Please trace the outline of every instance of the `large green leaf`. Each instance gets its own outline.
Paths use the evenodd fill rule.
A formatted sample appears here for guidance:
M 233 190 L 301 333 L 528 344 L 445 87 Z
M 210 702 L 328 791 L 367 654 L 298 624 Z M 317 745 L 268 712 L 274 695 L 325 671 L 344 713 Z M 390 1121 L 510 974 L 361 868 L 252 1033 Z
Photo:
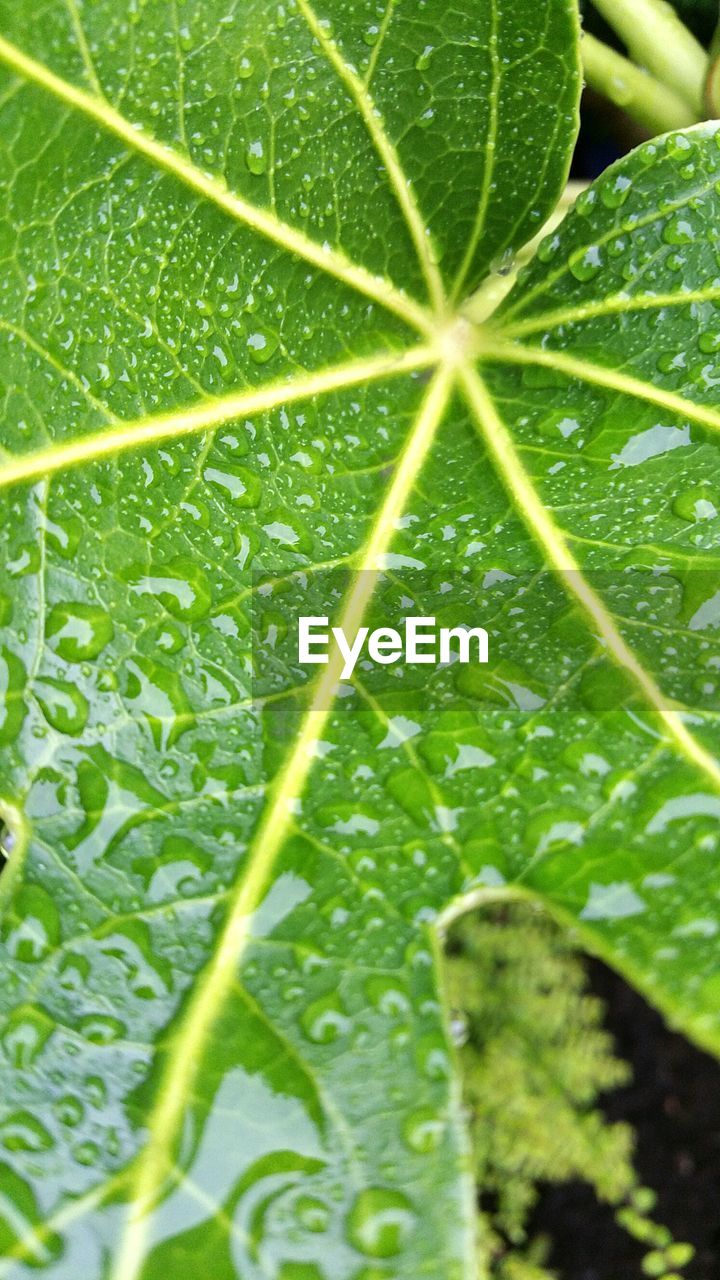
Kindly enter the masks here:
M 4 286 L 0 313 L 4 399 L 1 785 L 11 858 L 2 877 L 3 925 L 0 1275 L 132 1279 L 201 1273 L 222 1279 L 351 1280 L 473 1275 L 473 1208 L 447 1012 L 438 980 L 439 922 L 506 885 L 540 892 L 707 1045 L 720 1043 L 711 939 L 718 926 L 712 849 L 720 806 L 713 651 L 715 438 L 713 327 L 716 140 L 709 130 L 637 154 L 590 195 L 511 296 L 501 318 L 476 330 L 453 302 L 538 229 L 562 187 L 573 137 L 578 83 L 574 13 L 566 0 L 402 4 L 267 5 L 69 3 L 1 7 Z M 338 691 L 336 664 L 314 682 L 295 659 L 297 613 L 332 614 L 350 625 L 409 607 L 483 620 L 493 632 L 491 667 L 362 670 Z

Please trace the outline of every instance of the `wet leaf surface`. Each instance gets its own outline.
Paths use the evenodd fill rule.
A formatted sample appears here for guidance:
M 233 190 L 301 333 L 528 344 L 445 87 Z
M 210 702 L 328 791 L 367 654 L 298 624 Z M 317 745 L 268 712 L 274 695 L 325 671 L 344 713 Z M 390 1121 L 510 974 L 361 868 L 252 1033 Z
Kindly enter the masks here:
M 563 186 L 574 137 L 579 82 L 573 9 L 566 1 L 406 6 L 324 5 L 101 3 L 83 6 L 0 6 L 3 291 L 0 306 L 3 410 L 0 778 L 11 857 L 2 876 L 0 1275 L 154 1280 L 169 1273 L 282 1280 L 351 1280 L 472 1274 L 473 1210 L 450 1029 L 440 986 L 438 922 L 488 890 L 537 891 L 698 1040 L 717 1047 L 717 817 L 717 454 L 713 336 L 718 147 L 710 129 L 639 152 L 599 185 L 519 283 L 500 316 L 478 330 L 463 317 L 462 300 L 541 227 Z M 487 625 L 494 648 L 489 668 L 362 668 L 337 694 L 337 669 L 299 670 L 293 630 L 299 611 L 376 624 L 409 599 L 415 611 Z

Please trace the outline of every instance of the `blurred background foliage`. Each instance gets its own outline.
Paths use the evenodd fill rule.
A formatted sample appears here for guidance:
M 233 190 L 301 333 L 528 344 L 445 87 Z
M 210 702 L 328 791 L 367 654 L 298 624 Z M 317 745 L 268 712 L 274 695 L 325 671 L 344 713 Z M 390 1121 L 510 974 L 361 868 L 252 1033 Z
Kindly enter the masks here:
M 650 135 L 650 130 L 643 128 L 626 113 L 592 90 L 586 90 L 583 101 L 580 135 L 571 177 L 579 181 L 590 181 L 597 177 L 604 169 Z M 674 7 L 682 19 L 705 48 L 710 48 L 720 15 L 719 0 L 677 0 Z M 620 53 L 626 53 L 622 42 L 589 0 L 579 0 L 584 30 Z
M 641 1275 L 680 1280 L 678 1269 L 692 1259 L 694 1251 L 688 1243 L 675 1241 L 667 1227 L 652 1220 L 655 1192 L 642 1186 L 633 1164 L 634 1135 L 628 1123 L 609 1121 L 598 1104 L 603 1094 L 629 1081 L 630 1069 L 614 1052 L 612 1037 L 603 1027 L 604 1003 L 589 991 L 586 968 L 570 936 L 536 906 L 521 904 L 502 908 L 485 917 L 464 920 L 454 929 L 447 946 L 447 985 L 459 1051 L 479 1198 L 478 1264 L 480 1280 L 554 1280 L 557 1273 L 547 1266 L 552 1241 L 531 1226 L 543 1185 L 582 1181 L 592 1188 L 598 1200 L 614 1207 L 616 1221 L 632 1241 L 641 1242 Z

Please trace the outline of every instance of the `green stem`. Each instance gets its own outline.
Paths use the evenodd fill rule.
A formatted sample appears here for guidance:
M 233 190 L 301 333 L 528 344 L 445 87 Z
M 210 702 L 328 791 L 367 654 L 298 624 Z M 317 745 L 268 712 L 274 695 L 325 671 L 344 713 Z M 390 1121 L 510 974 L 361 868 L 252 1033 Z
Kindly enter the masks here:
M 710 46 L 708 72 L 705 89 L 705 105 L 708 115 L 712 118 L 717 118 L 720 114 L 720 22 L 716 29 Z
M 664 0 L 592 0 L 596 8 L 625 43 L 632 58 L 686 101 L 694 111 L 696 120 L 702 117 L 708 58 L 703 48 L 680 19 L 674 9 Z
M 582 40 L 581 50 L 586 81 L 589 86 L 606 97 L 655 134 L 686 127 L 696 122 L 697 116 L 687 101 L 670 88 L 586 32 Z
M 530 242 L 521 248 L 508 271 L 503 274 L 491 273 L 474 294 L 469 297 L 463 306 L 462 311 L 465 318 L 475 325 L 483 324 L 497 309 L 513 288 L 520 270 L 531 261 L 541 241 L 560 225 L 566 214 L 581 192 L 589 184 L 578 182 L 569 182 L 554 211 L 538 233 Z

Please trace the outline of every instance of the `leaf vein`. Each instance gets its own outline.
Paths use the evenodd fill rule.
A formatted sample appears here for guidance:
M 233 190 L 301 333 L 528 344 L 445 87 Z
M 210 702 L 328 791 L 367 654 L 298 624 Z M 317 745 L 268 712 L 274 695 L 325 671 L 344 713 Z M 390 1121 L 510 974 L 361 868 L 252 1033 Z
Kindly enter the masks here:
M 699 424 L 712 430 L 720 430 L 720 411 L 709 406 L 699 404 L 678 393 L 657 387 L 637 377 L 582 359 L 575 358 L 559 351 L 510 343 L 495 343 L 491 340 L 482 344 L 481 358 L 523 365 L 535 365 L 555 370 L 569 377 L 594 384 L 630 397 L 643 400 L 669 412 L 695 421 Z
M 160 1181 L 184 1111 L 185 1101 L 198 1067 L 199 1060 L 214 1021 L 235 980 L 241 960 L 251 940 L 250 921 L 266 890 L 275 862 L 291 826 L 293 801 L 301 794 L 314 761 L 314 745 L 321 736 L 341 672 L 342 660 L 337 653 L 323 672 L 288 759 L 277 780 L 275 791 L 248 851 L 246 862 L 212 960 L 197 982 L 175 1042 L 177 1048 L 160 1091 L 158 1107 L 149 1118 L 149 1139 L 139 1163 L 134 1199 L 136 1206 L 117 1251 L 112 1280 L 135 1280 L 142 1268 L 149 1223 L 146 1214 Z M 453 369 L 441 366 L 431 382 L 375 523 L 358 560 L 356 579 L 346 598 L 340 624 L 347 632 L 359 625 L 373 592 L 379 565 L 391 541 L 418 472 L 427 457 L 448 404 L 453 381 Z
M 514 338 L 551 330 L 568 324 L 581 323 L 587 320 L 606 316 L 631 314 L 635 312 L 659 310 L 666 308 L 687 306 L 720 300 L 720 285 L 706 289 L 681 291 L 671 294 L 643 294 L 632 296 L 620 293 L 598 301 L 574 307 L 562 308 L 535 316 L 525 321 L 501 327 L 502 335 Z
M 564 535 L 544 506 L 529 475 L 524 468 L 509 431 L 498 412 L 484 382 L 474 367 L 467 363 L 459 373 L 466 397 L 479 431 L 504 483 L 514 497 L 520 514 L 568 592 L 578 600 L 586 615 L 596 625 L 599 638 L 616 664 L 627 672 L 659 719 L 678 752 L 699 769 L 716 789 L 720 791 L 720 765 L 687 728 L 680 715 L 669 703 L 651 675 L 644 668 L 619 631 L 613 618 L 600 597 L 585 579 L 580 563 L 574 558 Z
M 253 389 L 242 390 L 215 400 L 208 400 L 168 414 L 147 417 L 71 441 L 6 459 L 0 466 L 0 489 L 118 454 L 143 445 L 154 446 L 158 443 L 208 431 L 232 419 L 251 413 L 266 412 L 281 405 L 388 377 L 392 377 L 429 367 L 435 358 L 432 348 L 418 347 L 401 354 L 389 354 L 327 368 L 319 372 Z
M 74 86 L 0 36 L 0 59 L 17 74 L 52 94 L 67 105 L 78 110 L 100 127 L 118 137 L 125 145 L 177 179 L 239 222 L 389 310 L 423 333 L 429 330 L 429 317 L 425 309 L 386 279 L 374 275 L 348 258 L 342 251 L 319 244 L 269 211 L 253 205 L 228 189 L 222 181 L 202 171 L 194 163 L 132 123 L 106 101 Z
M 371 139 L 383 163 L 389 181 L 406 222 L 428 289 L 435 311 L 441 315 L 445 314 L 446 302 L 442 281 L 437 267 L 429 250 L 429 232 L 421 214 L 409 182 L 405 175 L 396 149 L 387 134 L 378 111 L 364 82 L 342 56 L 336 43 L 328 36 L 308 0 L 297 0 L 299 9 L 328 61 L 347 90 L 361 115 Z

